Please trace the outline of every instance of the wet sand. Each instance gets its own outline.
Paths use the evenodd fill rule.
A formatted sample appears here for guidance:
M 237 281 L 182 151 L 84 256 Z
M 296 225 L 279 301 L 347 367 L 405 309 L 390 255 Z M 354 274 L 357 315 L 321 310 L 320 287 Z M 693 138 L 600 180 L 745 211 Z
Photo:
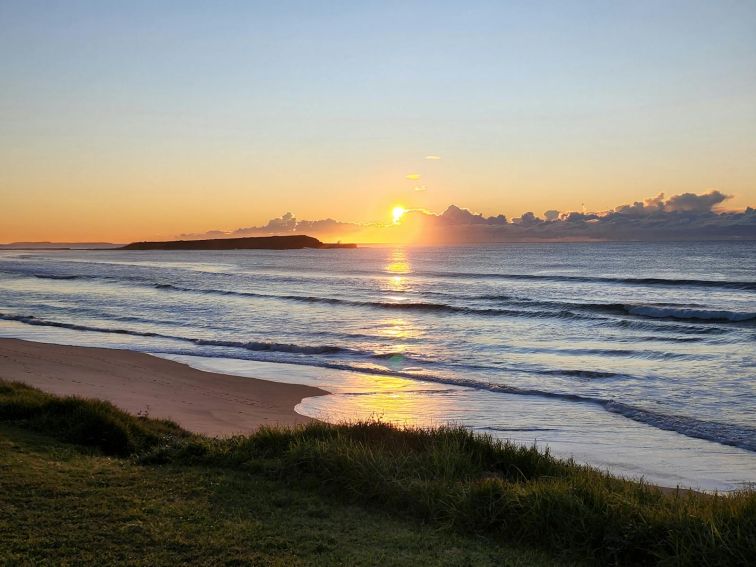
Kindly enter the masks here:
M 224 436 L 249 433 L 264 425 L 292 425 L 306 423 L 313 419 L 295 413 L 294 408 L 303 398 L 329 394 L 315 387 L 233 376 L 197 370 L 183 364 L 142 353 L 123 350 L 46 344 L 13 339 L 0 339 L 0 379 L 18 381 L 57 395 L 74 395 L 105 400 L 132 414 L 146 414 L 154 418 L 171 419 L 189 431 L 212 436 Z

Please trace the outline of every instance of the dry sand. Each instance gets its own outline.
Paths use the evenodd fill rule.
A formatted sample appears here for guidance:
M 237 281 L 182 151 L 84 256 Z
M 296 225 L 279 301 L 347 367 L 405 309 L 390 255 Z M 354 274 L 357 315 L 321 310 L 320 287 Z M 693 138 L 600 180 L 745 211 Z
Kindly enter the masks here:
M 105 400 L 132 414 L 147 413 L 150 417 L 170 419 L 190 431 L 213 436 L 224 436 L 251 432 L 263 425 L 289 425 L 305 423 L 313 420 L 295 412 L 294 408 L 303 398 L 328 394 L 319 388 L 200 371 L 180 363 L 137 352 L 111 349 L 55 345 L 12 339 L 0 339 L 0 378 L 25 383 L 57 395 L 74 395 Z

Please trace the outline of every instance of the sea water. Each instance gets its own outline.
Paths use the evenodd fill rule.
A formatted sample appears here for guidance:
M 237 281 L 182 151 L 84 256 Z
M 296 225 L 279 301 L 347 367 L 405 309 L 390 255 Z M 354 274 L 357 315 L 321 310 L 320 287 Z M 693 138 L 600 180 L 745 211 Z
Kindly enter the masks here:
M 145 351 L 210 370 L 319 386 L 333 395 L 305 399 L 296 410 L 326 420 L 375 418 L 402 424 L 431 425 L 454 423 L 500 438 L 551 449 L 554 454 L 665 485 L 728 491 L 756 482 L 756 242 L 677 243 L 522 244 L 452 247 L 362 247 L 355 249 L 274 251 L 0 251 L 0 336 Z

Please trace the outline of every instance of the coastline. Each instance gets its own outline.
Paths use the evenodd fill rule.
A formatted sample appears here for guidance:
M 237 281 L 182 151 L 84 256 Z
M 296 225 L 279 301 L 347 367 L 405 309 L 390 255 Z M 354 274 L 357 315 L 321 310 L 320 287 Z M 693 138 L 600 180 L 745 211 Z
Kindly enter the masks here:
M 40 343 L 18 339 L 0 338 L 0 378 L 24 383 L 57 395 L 72 395 L 109 401 L 127 413 L 174 421 L 187 430 L 205 435 L 220 437 L 252 433 L 263 425 L 280 426 L 303 424 L 316 420 L 294 412 L 294 408 L 303 398 L 326 395 L 330 392 L 315 387 L 242 377 L 198 370 L 184 364 L 143 353 L 125 350 Z
M 330 391 L 296 382 L 307 381 L 307 377 L 298 375 L 299 368 L 293 368 L 282 381 L 255 377 L 260 369 L 247 373 L 217 369 L 147 353 L 116 348 L 65 345 L 18 338 L 0 338 L 0 379 L 20 382 L 55 395 L 80 397 L 108 401 L 129 414 L 173 421 L 188 431 L 211 437 L 223 437 L 252 434 L 261 426 L 291 426 L 324 421 L 328 423 L 347 423 L 368 417 L 344 418 L 343 422 L 323 418 L 321 413 L 299 414 L 294 409 L 305 400 L 325 396 L 339 395 L 339 388 Z M 641 481 L 666 493 L 726 493 L 741 490 L 702 487 L 659 476 L 649 478 L 647 474 L 632 475 L 622 471 L 610 470 L 615 477 Z M 605 465 L 586 458 L 578 461 L 609 471 Z M 575 456 L 556 453 L 558 458 L 567 459 Z M 431 427 L 449 424 L 441 421 Z M 515 440 L 525 446 L 530 444 Z

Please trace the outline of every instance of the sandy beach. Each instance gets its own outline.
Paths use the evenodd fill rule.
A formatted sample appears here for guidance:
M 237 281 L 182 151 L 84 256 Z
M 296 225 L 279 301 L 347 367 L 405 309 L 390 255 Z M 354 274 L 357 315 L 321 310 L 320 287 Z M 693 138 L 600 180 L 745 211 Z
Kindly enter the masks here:
M 74 395 L 105 400 L 132 414 L 146 414 L 154 418 L 171 419 L 189 431 L 212 436 L 225 436 L 252 432 L 262 425 L 291 425 L 305 423 L 312 420 L 296 413 L 293 408 L 305 397 L 324 395 L 328 392 L 314 387 L 239 377 L 197 370 L 183 364 L 142 353 L 122 350 L 45 344 L 13 339 L 0 339 L 0 378 L 11 381 L 19 381 L 57 395 Z

